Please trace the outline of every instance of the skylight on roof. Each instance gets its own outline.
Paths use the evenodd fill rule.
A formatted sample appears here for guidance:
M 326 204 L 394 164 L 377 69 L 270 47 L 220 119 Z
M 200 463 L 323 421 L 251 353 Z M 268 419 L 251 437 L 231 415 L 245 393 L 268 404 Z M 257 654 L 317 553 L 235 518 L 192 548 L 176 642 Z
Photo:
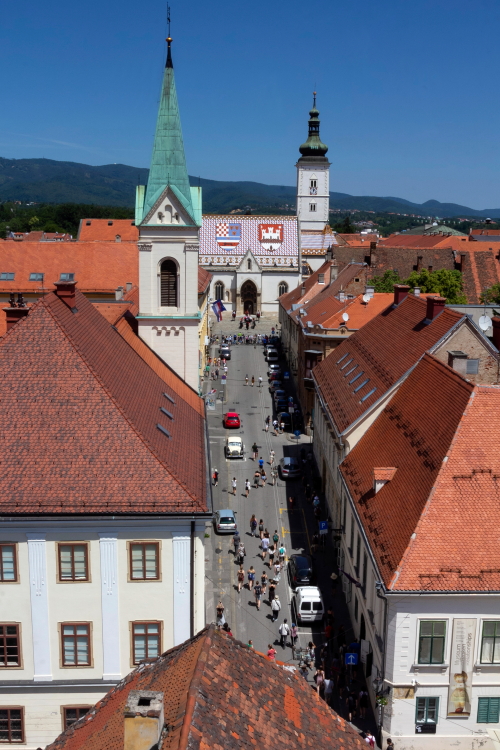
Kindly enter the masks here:
M 354 358 L 350 358 L 346 363 L 342 365 L 341 370 L 345 369 L 348 365 L 352 363 L 353 359 Z
M 344 377 L 346 377 L 355 370 L 358 366 L 357 364 L 350 368 L 344 375 Z
M 349 353 L 347 353 L 341 357 L 342 358 L 338 360 L 336 364 L 338 364 L 344 360 L 348 355 L 349 357 Z
M 14 280 L 15 278 L 15 273 L 11 272 L 3 272 L 1 273 L 0 274 L 0 280 Z
M 349 385 L 351 385 L 353 383 L 360 377 L 364 374 L 364 371 L 359 371 L 361 372 L 357 373 L 353 379 L 349 381 Z
M 164 391 L 163 395 L 173 404 L 176 405 L 176 403 L 173 398 L 166 393 Z
M 166 428 L 161 425 L 162 424 L 157 423 L 156 427 L 164 434 L 170 439 L 171 437 L 171 435 Z
M 374 387 L 364 396 L 362 397 L 360 402 L 362 403 L 363 402 L 367 399 L 376 391 L 376 387 Z
M 75 274 L 73 273 L 61 273 L 60 276 L 60 281 L 74 281 L 74 278 Z
M 163 407 L 160 407 L 160 411 L 171 419 L 173 420 L 174 418 L 173 414 L 167 410 Z
M 44 277 L 44 274 L 42 273 L 31 273 L 29 277 L 29 280 L 32 281 L 43 281 Z
M 365 379 L 362 383 L 355 388 L 354 393 L 356 393 L 364 387 L 369 381 L 369 379 Z

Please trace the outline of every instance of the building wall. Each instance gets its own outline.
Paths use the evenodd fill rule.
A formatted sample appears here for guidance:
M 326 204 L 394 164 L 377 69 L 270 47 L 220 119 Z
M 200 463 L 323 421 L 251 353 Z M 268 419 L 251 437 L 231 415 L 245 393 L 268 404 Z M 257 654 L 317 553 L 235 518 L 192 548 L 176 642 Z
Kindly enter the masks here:
M 170 521 L 161 519 L 124 521 L 117 519 L 111 524 L 88 517 L 77 521 L 13 522 L 0 532 L 0 541 L 17 542 L 19 578 L 18 583 L 0 583 L 0 621 L 20 624 L 22 663 L 21 668 L 2 668 L 0 676 L 0 706 L 24 706 L 27 747 L 37 748 L 53 740 L 61 730 L 60 708 L 64 705 L 93 705 L 109 688 L 133 670 L 131 624 L 135 621 L 160 621 L 162 630 L 161 651 L 166 650 L 190 637 L 190 521 Z M 80 667 L 62 666 L 60 624 L 65 622 L 91 623 L 91 665 Z M 90 580 L 86 582 L 58 582 L 57 542 L 88 542 Z M 160 546 L 160 581 L 130 581 L 129 541 L 158 541 Z M 194 601 L 194 633 L 205 626 L 204 592 L 204 542 L 205 522 L 198 521 L 195 534 Z M 37 546 L 36 556 L 30 555 L 29 544 Z M 28 681 L 14 690 L 12 681 Z
M 447 339 L 446 344 L 441 347 L 435 352 L 435 356 L 441 361 L 448 365 L 448 355 L 450 351 L 462 351 L 467 354 L 469 359 L 479 359 L 479 370 L 477 375 L 463 373 L 465 377 L 474 383 L 490 384 L 494 384 L 498 383 L 498 372 L 499 364 L 497 359 L 492 353 L 488 346 L 487 341 L 479 334 L 471 330 L 469 326 L 463 325 L 454 334 Z
M 329 164 L 308 164 L 299 162 L 297 165 L 297 215 L 299 219 L 301 229 L 323 229 L 329 218 Z M 317 195 L 310 195 L 310 179 L 317 179 Z M 316 203 L 316 211 L 312 212 L 310 209 L 310 203 Z

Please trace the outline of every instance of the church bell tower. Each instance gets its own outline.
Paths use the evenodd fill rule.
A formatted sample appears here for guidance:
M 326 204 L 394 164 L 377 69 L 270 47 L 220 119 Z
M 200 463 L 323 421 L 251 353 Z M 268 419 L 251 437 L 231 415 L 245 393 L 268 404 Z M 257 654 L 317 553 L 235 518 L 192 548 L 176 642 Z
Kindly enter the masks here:
M 136 225 L 139 231 L 139 295 L 138 332 L 150 347 L 190 385 L 198 391 L 199 383 L 199 326 L 198 287 L 199 231 L 201 223 L 201 188 L 190 187 L 185 157 L 171 50 L 172 40 L 169 33 L 167 40 L 168 47 L 150 169 L 147 186 L 138 186 L 136 197 Z
M 319 112 L 316 107 L 316 91 L 313 95 L 313 106 L 309 113 L 309 128 L 307 141 L 299 147 L 301 155 L 296 165 L 297 169 L 297 213 L 301 230 L 323 230 L 329 222 L 329 170 L 330 164 L 326 156 L 328 148 L 320 139 L 320 127 Z

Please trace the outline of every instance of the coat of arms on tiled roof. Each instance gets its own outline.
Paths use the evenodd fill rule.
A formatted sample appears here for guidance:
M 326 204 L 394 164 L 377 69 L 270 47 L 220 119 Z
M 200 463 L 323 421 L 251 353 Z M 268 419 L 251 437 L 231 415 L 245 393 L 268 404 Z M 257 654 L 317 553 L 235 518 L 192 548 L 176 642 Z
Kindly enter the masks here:
M 229 216 L 219 215 L 203 216 L 202 226 L 200 230 L 200 264 L 208 265 L 238 266 L 246 252 L 250 250 L 261 267 L 270 266 L 298 266 L 299 249 L 297 216 L 239 216 L 235 219 Z

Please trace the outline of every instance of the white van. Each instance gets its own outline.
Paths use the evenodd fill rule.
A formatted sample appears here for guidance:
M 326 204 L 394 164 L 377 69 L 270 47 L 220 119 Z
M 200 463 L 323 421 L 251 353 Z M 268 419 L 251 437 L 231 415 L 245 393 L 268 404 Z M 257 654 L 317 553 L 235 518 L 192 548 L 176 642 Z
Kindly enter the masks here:
M 295 610 L 294 615 L 298 625 L 322 621 L 324 616 L 324 604 L 321 593 L 318 587 L 314 586 L 302 586 L 296 588 L 292 601 L 292 610 Z

